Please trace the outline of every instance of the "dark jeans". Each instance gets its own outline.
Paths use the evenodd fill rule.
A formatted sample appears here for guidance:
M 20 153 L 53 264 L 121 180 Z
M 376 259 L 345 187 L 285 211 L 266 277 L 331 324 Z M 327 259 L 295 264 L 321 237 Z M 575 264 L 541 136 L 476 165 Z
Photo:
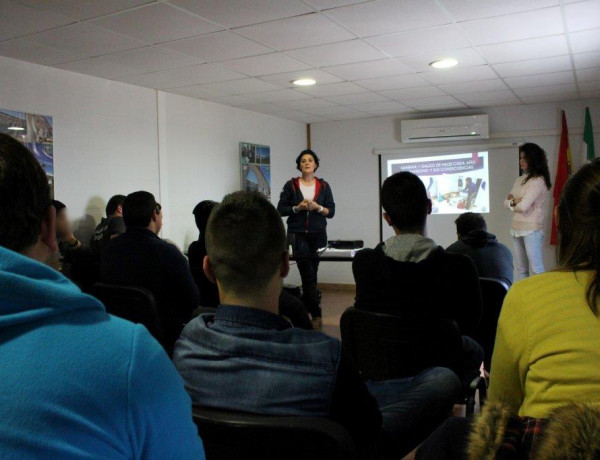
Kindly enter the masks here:
M 383 446 L 386 457 L 395 458 L 401 458 L 412 450 L 420 443 L 446 419 L 451 415 L 453 406 L 462 391 L 460 381 L 454 372 L 445 368 L 432 368 L 422 372 L 414 377 L 381 381 L 370 381 L 366 382 L 367 387 L 377 402 L 383 418 L 383 429 L 384 435 Z
M 324 231 L 320 233 L 294 233 L 290 234 L 290 239 L 293 249 L 293 254 L 297 261 L 297 265 L 301 276 L 303 293 L 303 301 L 309 313 L 314 318 L 322 316 L 318 291 L 317 286 L 317 274 L 319 265 L 319 261 L 317 253 L 318 249 L 323 248 L 327 245 L 327 235 Z
M 463 386 L 468 386 L 472 380 L 480 374 L 480 368 L 484 358 L 484 351 L 480 344 L 473 339 L 467 336 L 462 336 L 462 341 L 463 345 L 462 352 L 462 368 L 460 377 L 463 383 Z

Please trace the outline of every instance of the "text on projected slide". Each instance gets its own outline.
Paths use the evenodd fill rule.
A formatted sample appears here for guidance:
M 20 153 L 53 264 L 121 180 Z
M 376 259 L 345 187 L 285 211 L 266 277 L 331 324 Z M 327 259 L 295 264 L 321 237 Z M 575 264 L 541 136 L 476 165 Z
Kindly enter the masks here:
M 401 159 L 391 159 L 387 161 L 387 176 L 402 171 L 410 171 L 419 177 L 423 182 L 426 188 L 428 196 L 432 201 L 432 214 L 455 214 L 467 212 L 489 213 L 489 186 L 488 163 L 488 151 L 441 155 L 428 157 Z

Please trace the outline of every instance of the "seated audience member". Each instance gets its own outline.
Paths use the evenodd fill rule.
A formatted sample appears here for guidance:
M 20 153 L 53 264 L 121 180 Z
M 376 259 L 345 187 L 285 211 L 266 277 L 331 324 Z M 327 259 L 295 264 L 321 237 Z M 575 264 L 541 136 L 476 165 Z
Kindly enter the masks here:
M 204 258 L 206 255 L 206 242 L 205 238 L 206 226 L 212 210 L 218 203 L 208 200 L 200 202 L 194 209 L 193 213 L 195 217 L 196 225 L 199 231 L 199 236 L 198 240 L 190 244 L 188 251 L 188 258 L 192 274 L 200 292 L 200 303 L 201 307 L 216 308 L 219 304 L 219 294 L 217 286 L 213 281 L 209 280 L 204 272 L 203 265 Z M 311 330 L 312 326 L 308 313 L 301 299 L 283 290 L 282 289 L 279 305 L 279 310 L 280 314 L 290 320 L 293 326 Z
M 51 203 L 55 210 L 56 216 L 55 230 L 58 243 L 58 267 L 56 267 L 66 276 L 77 282 L 75 270 L 74 266 L 88 261 L 90 253 L 88 248 L 84 247 L 81 241 L 74 236 L 68 216 L 66 205 L 58 200 L 52 200 Z
M 413 448 L 447 416 L 460 390 L 460 382 L 451 370 L 440 368 L 430 369 L 413 378 L 363 384 L 359 375 L 342 353 L 340 341 L 320 332 L 294 328 L 277 314 L 283 279 L 290 272 L 285 229 L 277 210 L 260 193 L 238 192 L 227 196 L 212 213 L 208 223 L 206 241 L 208 256 L 204 261 L 204 268 L 208 277 L 217 283 L 221 302 L 215 314 L 203 314 L 188 323 L 175 347 L 174 362 L 182 375 L 194 403 L 203 406 L 262 414 L 329 417 L 345 426 L 362 447 L 373 442 L 383 433 L 386 445 L 399 456 Z M 246 241 L 249 234 L 253 235 L 251 245 Z
M 218 203 L 209 200 L 205 200 L 197 204 L 193 211 L 195 219 L 196 225 L 199 231 L 199 236 L 198 240 L 191 243 L 188 249 L 188 259 L 192 275 L 200 291 L 200 304 L 204 307 L 216 308 L 219 303 L 219 298 L 217 285 L 209 280 L 204 273 L 203 266 L 204 257 L 206 256 L 206 248 L 205 237 L 206 227 L 211 211 Z
M 122 208 L 123 203 L 126 197 L 123 195 L 116 195 L 111 197 L 106 206 L 106 218 L 103 218 L 96 228 L 94 233 L 91 238 L 90 245 L 90 249 L 93 255 L 99 259 L 107 242 L 125 232 L 126 228 L 123 217 Z
M 107 243 L 102 256 L 100 272 L 100 279 L 105 283 L 146 288 L 153 293 L 158 305 L 158 312 L 165 335 L 168 351 L 179 335 L 185 323 L 190 319 L 192 311 L 199 306 L 199 294 L 184 256 L 175 246 L 164 241 L 158 235 L 162 226 L 162 214 L 160 204 L 156 203 L 154 196 L 150 192 L 140 191 L 128 195 L 123 204 L 123 217 L 127 228 L 125 233 Z
M 431 202 L 427 197 L 424 185 L 417 176 L 409 172 L 399 172 L 387 178 L 382 186 L 381 197 L 385 221 L 394 228 L 395 235 L 373 249 L 365 249 L 358 252 L 353 261 L 353 271 L 356 284 L 355 308 L 365 310 L 393 314 L 423 315 L 443 318 L 455 321 L 463 334 L 464 354 L 464 373 L 461 377 L 465 383 L 476 375 L 483 359 L 483 350 L 475 341 L 465 336 L 475 329 L 479 322 L 482 310 L 480 285 L 476 268 L 472 260 L 460 254 L 449 254 L 432 240 L 425 237 L 427 215 L 431 213 Z
M 490 402 L 501 401 L 522 417 L 545 419 L 559 406 L 579 402 L 600 405 L 600 371 L 596 365 L 600 348 L 600 321 L 599 317 L 600 287 L 600 160 L 596 159 L 580 168 L 565 186 L 558 209 L 558 269 L 523 280 L 511 287 L 505 299 L 500 316 L 492 361 L 488 398 Z M 462 422 L 454 421 L 457 427 Z
M 204 459 L 203 448 L 192 419 L 190 397 L 186 394 L 182 380 L 160 346 L 144 328 L 107 314 L 102 304 L 93 298 L 84 294 L 65 277 L 45 264 L 57 251 L 55 228 L 55 210 L 52 206 L 46 175 L 32 154 L 20 142 L 0 133 L 0 310 L 0 418 L 0 457 L 31 459 L 136 458 L 163 459 L 167 458 Z
M 447 252 L 466 255 L 472 259 L 477 269 L 479 277 L 499 279 L 509 286 L 513 283 L 513 259 L 511 250 L 497 240 L 495 235 L 487 232 L 487 226 L 482 214 L 466 212 L 460 215 L 455 221 L 458 240 L 447 248 Z

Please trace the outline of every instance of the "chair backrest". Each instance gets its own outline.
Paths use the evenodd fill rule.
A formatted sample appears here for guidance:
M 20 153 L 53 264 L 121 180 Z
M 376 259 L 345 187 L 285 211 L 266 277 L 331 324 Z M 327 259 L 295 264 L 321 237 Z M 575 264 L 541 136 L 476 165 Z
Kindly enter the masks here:
M 343 349 L 353 360 L 364 379 L 374 381 L 413 376 L 430 367 L 441 366 L 459 372 L 462 349 L 462 339 L 456 324 L 449 320 L 422 316 L 404 316 L 370 312 L 350 307 L 342 315 L 340 323 Z
M 277 459 L 296 460 L 350 460 L 358 458 L 354 442 L 347 430 L 338 423 L 323 417 L 296 417 L 259 415 L 228 411 L 210 408 L 194 407 L 193 416 L 204 445 L 207 459 L 214 460 L 273 460 Z
M 484 353 L 484 358 L 485 368 L 489 371 L 491 368 L 491 361 L 496 335 L 497 325 L 503 302 L 509 287 L 504 281 L 491 278 L 480 278 L 483 308 L 482 318 L 478 327 L 471 336 L 482 346 Z
M 105 305 L 107 312 L 113 315 L 145 326 L 154 338 L 164 346 L 164 336 L 158 313 L 157 304 L 153 295 L 149 290 L 139 287 L 114 285 L 102 283 L 95 283 L 90 290 L 90 294 L 97 298 Z

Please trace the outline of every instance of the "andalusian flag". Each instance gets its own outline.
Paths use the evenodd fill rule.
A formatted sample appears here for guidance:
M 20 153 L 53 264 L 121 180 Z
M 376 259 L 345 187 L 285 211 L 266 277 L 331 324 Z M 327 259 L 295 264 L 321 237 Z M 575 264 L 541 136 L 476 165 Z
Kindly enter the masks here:
M 585 113 L 585 123 L 583 135 L 583 142 L 582 146 L 583 154 L 583 161 L 592 161 L 595 157 L 594 141 L 592 124 L 591 119 L 589 108 L 586 108 Z
M 563 189 L 571 175 L 572 169 L 571 154 L 568 136 L 568 131 L 565 112 L 561 110 L 562 114 L 562 126 L 559 150 L 556 177 L 555 177 L 553 194 L 554 202 L 554 211 L 558 207 Z M 558 242 L 558 235 L 556 217 L 556 212 L 553 212 L 550 243 L 555 246 Z

